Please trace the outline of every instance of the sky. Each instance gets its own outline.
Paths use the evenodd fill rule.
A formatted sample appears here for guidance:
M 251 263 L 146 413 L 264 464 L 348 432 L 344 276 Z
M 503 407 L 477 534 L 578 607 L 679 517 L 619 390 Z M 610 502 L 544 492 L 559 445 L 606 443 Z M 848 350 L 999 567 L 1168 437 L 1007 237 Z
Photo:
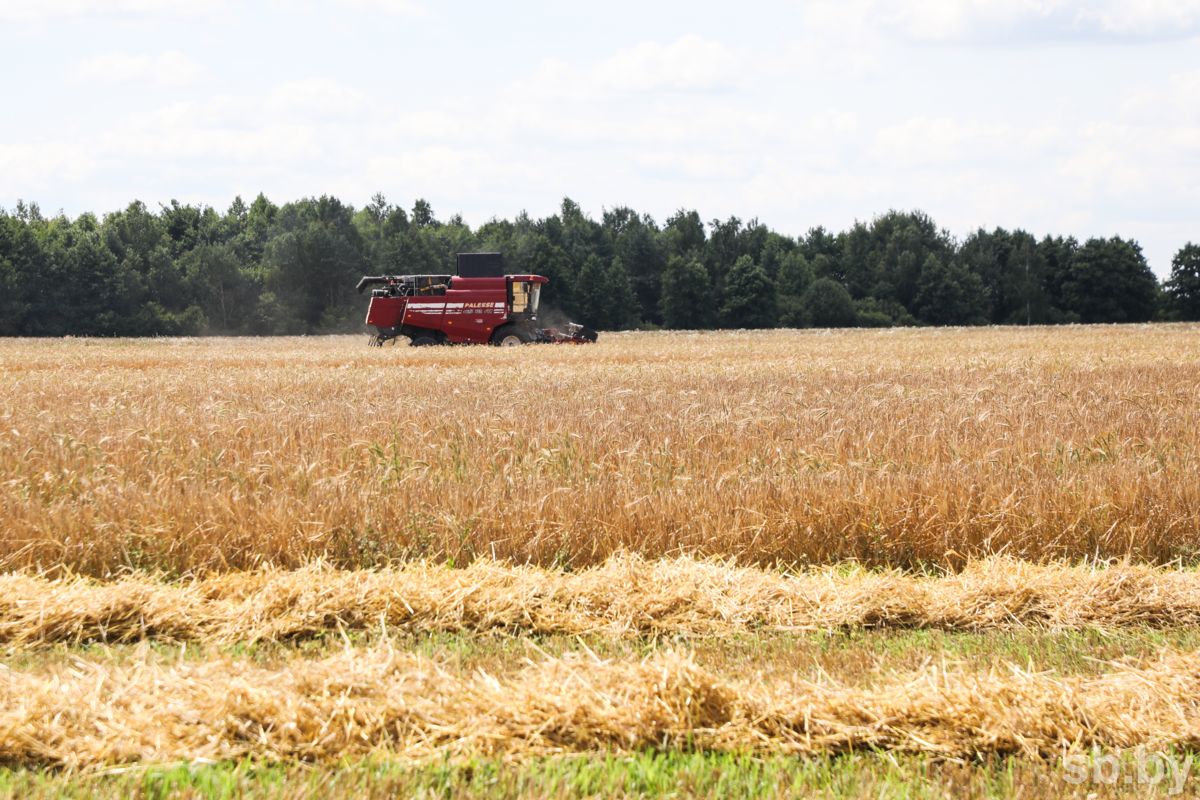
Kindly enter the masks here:
M 138 198 L 154 208 L 173 199 L 226 209 L 236 194 L 249 200 L 262 191 L 276 203 L 328 193 L 361 207 L 378 191 L 400 206 L 424 196 L 442 219 L 459 212 L 472 225 L 517 214 L 550 215 L 567 195 L 592 214 L 625 204 L 662 221 L 679 208 L 697 209 L 705 220 L 739 216 L 796 236 L 819 224 L 837 231 L 892 209 L 922 209 L 960 240 L 979 227 L 1021 227 L 1035 234 L 1135 237 L 1158 275 L 1169 274 L 1171 256 L 1187 241 L 1200 242 L 1200 0 L 794 0 L 725 2 L 654 0 L 464 2 L 455 0 L 0 0 L 0 207 L 35 200 L 46 213 L 111 212 Z

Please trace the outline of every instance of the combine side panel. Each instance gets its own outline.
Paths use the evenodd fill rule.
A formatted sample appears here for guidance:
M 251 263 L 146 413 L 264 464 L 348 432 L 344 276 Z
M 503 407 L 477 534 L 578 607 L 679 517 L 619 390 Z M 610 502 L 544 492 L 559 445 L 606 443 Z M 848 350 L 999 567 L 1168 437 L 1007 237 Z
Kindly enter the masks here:
M 424 297 L 415 297 L 409 299 L 405 310 L 404 319 L 405 324 L 413 327 L 438 331 L 443 329 L 445 321 L 446 302 L 440 298 Z
M 509 309 L 507 304 L 504 278 L 489 278 L 469 279 L 455 278 L 452 287 L 446 293 L 443 331 L 452 342 L 485 344 L 489 342 L 493 330 L 508 321 Z
M 403 297 L 372 297 L 369 306 L 365 324 L 383 329 L 397 328 L 402 324 L 407 298 Z

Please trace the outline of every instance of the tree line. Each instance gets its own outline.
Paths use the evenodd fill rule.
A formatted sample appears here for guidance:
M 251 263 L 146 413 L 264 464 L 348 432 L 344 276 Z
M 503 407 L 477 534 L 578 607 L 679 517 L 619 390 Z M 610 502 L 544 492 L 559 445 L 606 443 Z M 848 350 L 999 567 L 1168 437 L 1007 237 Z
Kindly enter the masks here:
M 795 238 L 735 217 L 705 222 L 695 210 L 679 210 L 662 224 L 627 207 L 613 208 L 595 220 L 566 198 L 557 214 L 542 218 L 494 219 L 472 230 L 458 215 L 440 221 L 424 199 L 405 210 L 378 194 L 360 210 L 327 195 L 277 206 L 261 194 L 248 205 L 238 196 L 225 212 L 173 201 L 154 212 L 139 201 L 101 218 L 93 214 L 44 216 L 35 203 L 0 211 L 0 335 L 79 335 L 304 334 L 360 330 L 366 303 L 353 289 L 361 274 L 452 273 L 458 252 L 501 251 L 510 272 L 547 275 L 542 303 L 594 328 L 733 328 L 1092 323 L 1200 319 L 1200 245 L 1188 243 L 1174 256 L 1170 278 L 1159 284 L 1135 241 L 1121 238 L 1036 237 L 1025 230 L 979 229 L 959 242 L 924 213 L 892 211 L 837 233 L 818 226 Z

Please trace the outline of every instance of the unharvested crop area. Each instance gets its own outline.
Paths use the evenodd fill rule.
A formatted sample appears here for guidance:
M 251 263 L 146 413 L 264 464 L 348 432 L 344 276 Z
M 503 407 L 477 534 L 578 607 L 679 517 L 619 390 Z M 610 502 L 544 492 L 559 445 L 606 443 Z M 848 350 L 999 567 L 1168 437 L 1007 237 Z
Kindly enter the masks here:
M 1042 796 L 1071 790 L 1054 766 L 1064 753 L 1146 746 L 1190 753 L 1200 742 L 1200 326 L 1158 325 L 1014 329 L 609 334 L 590 347 L 367 349 L 362 338 L 0 341 L 0 795 L 204 792 L 253 795 L 262 780 L 284 793 L 607 794 L 685 786 L 684 794 L 910 795 L 921 785 L 933 794 Z
M 883 566 L 961 565 L 966 558 L 998 552 L 1029 558 L 1133 557 L 1156 562 L 1192 557 L 1200 543 L 1200 328 L 1177 326 L 1091 328 L 609 335 L 596 347 L 368 349 L 357 338 L 0 342 L 0 563 L 9 568 L 67 569 L 102 576 L 129 569 L 180 572 L 300 565 L 318 556 L 346 568 L 418 557 L 466 562 L 484 556 L 546 565 L 584 566 L 624 549 L 649 556 L 699 553 L 764 564 L 834 563 L 850 559 Z

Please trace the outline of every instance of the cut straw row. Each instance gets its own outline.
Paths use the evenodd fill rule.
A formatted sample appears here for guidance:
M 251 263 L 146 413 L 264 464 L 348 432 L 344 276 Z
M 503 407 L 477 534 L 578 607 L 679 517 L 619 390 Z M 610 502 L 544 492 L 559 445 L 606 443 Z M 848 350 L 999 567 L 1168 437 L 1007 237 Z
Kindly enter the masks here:
M 727 680 L 702 669 L 684 653 L 660 652 L 640 662 L 549 658 L 501 679 L 484 673 L 456 674 L 427 659 L 379 646 L 271 669 L 222 657 L 208 662 L 118 667 L 80 662 L 47 673 L 0 673 L 0 761 L 11 764 L 95 767 L 110 764 L 246 757 L 324 762 L 374 753 L 416 759 L 472 755 L 515 756 L 678 748 L 796 754 L 836 753 L 868 747 L 957 758 L 1004 753 L 1047 758 L 1091 747 L 1195 747 L 1200 741 L 1200 655 L 1166 653 L 1144 667 L 1121 665 L 1100 676 L 1057 677 L 1004 665 L 985 673 L 933 669 L 891 677 L 869 690 L 796 678 Z
M 0 641 L 11 647 L 63 642 L 128 642 L 149 639 L 227 643 L 305 638 L 340 628 L 419 632 L 439 631 L 629 635 L 681 634 L 716 635 L 740 631 L 793 631 L 872 627 L 926 627 L 953 630 L 981 630 L 1017 626 L 1068 629 L 1140 625 L 1161 627 L 1200 624 L 1200 578 L 1195 571 L 1121 563 L 1102 567 L 1031 563 L 1000 556 L 971 563 L 962 573 L 922 577 L 895 571 L 816 569 L 791 574 L 688 558 L 652 560 L 621 554 L 595 567 L 572 573 L 482 560 L 459 570 L 417 561 L 393 569 L 345 571 L 317 564 L 297 570 L 260 570 L 171 583 L 137 575 L 103 583 L 81 578 L 50 579 L 23 573 L 0 576 Z

